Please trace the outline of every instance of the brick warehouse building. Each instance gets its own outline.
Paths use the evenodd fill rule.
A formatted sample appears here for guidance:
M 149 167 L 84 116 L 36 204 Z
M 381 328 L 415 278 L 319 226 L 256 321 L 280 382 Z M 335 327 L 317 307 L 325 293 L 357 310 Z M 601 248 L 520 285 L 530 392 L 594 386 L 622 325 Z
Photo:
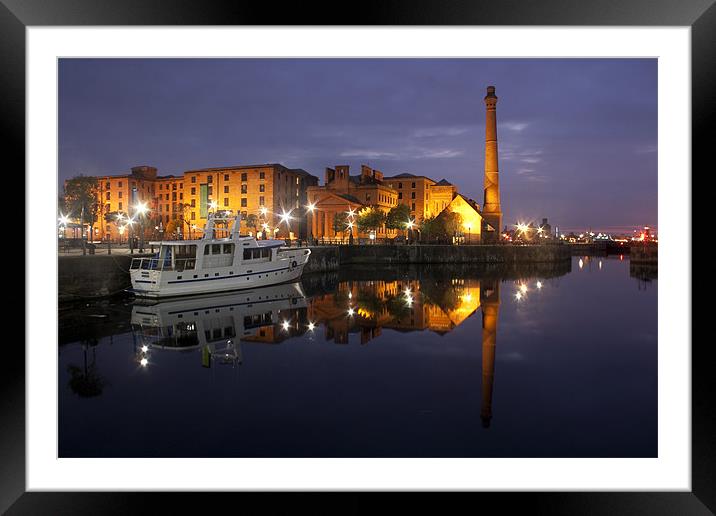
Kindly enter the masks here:
M 436 216 L 449 206 L 457 194 L 457 188 L 444 179 L 437 182 L 427 177 L 404 173 L 386 178 L 381 171 L 362 164 L 360 175 L 351 176 L 349 166 L 341 165 L 334 168 L 326 168 L 324 186 L 313 186 L 308 188 L 308 198 L 314 209 L 308 220 L 312 236 L 316 238 L 339 239 L 345 236 L 336 233 L 333 222 L 338 213 L 352 210 L 356 212 L 370 205 L 377 206 L 386 213 L 399 204 L 404 204 L 409 207 L 411 219 L 418 223 L 428 217 Z M 380 239 L 394 237 L 401 232 L 380 228 L 375 236 Z M 368 235 L 355 233 L 355 236 L 365 237 Z
M 291 169 L 279 164 L 262 164 L 255 165 L 220 167 L 190 170 L 179 176 L 158 176 L 156 168 L 149 166 L 132 167 L 130 174 L 97 177 L 100 208 L 95 226 L 96 238 L 118 240 L 120 236 L 120 224 L 105 221 L 105 214 L 121 213 L 134 218 L 136 203 L 145 203 L 150 210 L 146 217 L 145 234 L 146 238 L 160 238 L 156 228 L 164 229 L 172 222 L 186 238 L 197 238 L 205 225 L 212 201 L 217 203 L 216 210 L 230 210 L 234 213 L 241 212 L 243 231 L 255 231 L 246 225 L 248 216 L 255 213 L 258 222 L 256 230 L 261 231 L 263 223 L 276 238 L 306 238 L 307 230 L 305 210 L 307 188 L 318 184 L 318 179 L 302 169 Z M 287 223 L 280 220 L 281 214 L 291 212 L 291 218 Z

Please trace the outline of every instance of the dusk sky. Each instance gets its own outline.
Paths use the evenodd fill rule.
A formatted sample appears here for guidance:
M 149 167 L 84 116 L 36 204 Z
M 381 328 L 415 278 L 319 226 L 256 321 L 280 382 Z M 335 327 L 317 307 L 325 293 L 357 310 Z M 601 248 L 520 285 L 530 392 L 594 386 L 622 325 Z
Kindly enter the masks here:
M 155 165 L 161 175 L 177 175 L 194 168 L 273 163 L 304 169 L 324 181 L 324 168 L 347 163 L 355 175 L 364 163 L 389 175 L 406 172 L 454 182 L 460 192 L 482 204 L 485 125 L 485 87 L 496 86 L 501 198 L 505 224 L 547 218 L 561 229 L 627 231 L 642 225 L 657 226 L 657 59 L 61 59 L 59 66 L 59 189 L 64 180 L 76 175 L 126 174 L 133 165 Z

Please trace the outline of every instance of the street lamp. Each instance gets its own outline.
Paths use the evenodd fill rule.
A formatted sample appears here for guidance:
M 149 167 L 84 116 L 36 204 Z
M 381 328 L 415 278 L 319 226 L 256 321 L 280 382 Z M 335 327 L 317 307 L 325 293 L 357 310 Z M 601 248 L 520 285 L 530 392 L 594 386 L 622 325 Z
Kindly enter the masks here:
M 309 203 L 306 207 L 307 211 L 307 215 L 309 212 L 311 216 L 310 222 L 309 222 L 307 217 L 307 227 L 311 229 L 307 231 L 309 243 L 313 242 L 313 235 L 312 231 L 313 223 L 313 218 L 316 207 L 315 203 Z
M 144 230 L 144 216 L 148 210 L 146 203 L 142 202 L 138 202 L 135 206 L 135 213 L 139 215 L 140 221 L 140 252 L 144 252 L 144 237 L 145 239 Z
M 471 230 L 472 224 L 467 222 L 466 227 L 468 231 L 468 244 L 472 243 L 471 242 Z

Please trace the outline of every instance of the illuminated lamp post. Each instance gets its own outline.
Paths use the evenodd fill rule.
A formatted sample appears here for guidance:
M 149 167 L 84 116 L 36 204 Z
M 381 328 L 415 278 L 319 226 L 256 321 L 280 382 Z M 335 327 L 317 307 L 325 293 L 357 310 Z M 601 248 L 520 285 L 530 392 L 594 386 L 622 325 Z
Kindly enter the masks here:
M 413 228 L 415 225 L 415 224 L 413 220 L 408 220 L 408 222 L 406 224 L 406 241 L 409 240 L 409 232 L 412 232 Z
M 472 224 L 468 222 L 466 225 L 466 227 L 468 231 L 468 244 L 471 244 L 471 230 Z
M 140 246 L 139 248 L 140 252 L 144 252 L 144 242 L 145 238 L 144 231 L 144 217 L 148 210 L 146 203 L 140 202 L 135 205 L 135 213 L 139 214 L 140 226 Z
M 307 217 L 307 235 L 309 244 L 313 243 L 313 235 L 312 231 L 313 223 L 313 219 L 315 208 L 315 203 L 310 203 L 306 206 L 307 210 L 307 214 L 310 213 L 311 217 L 311 222 L 309 223 Z

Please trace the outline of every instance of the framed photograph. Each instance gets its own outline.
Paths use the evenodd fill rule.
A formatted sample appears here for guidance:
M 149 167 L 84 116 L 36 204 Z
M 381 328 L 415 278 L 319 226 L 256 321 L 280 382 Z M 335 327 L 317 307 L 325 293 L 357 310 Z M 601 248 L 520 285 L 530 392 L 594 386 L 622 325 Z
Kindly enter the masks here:
M 330 513 L 372 510 L 383 503 L 377 491 L 461 493 L 483 506 L 562 514 L 708 514 L 715 511 L 712 388 L 708 347 L 691 341 L 692 169 L 710 147 L 704 131 L 714 112 L 716 8 L 711 1 L 617 3 L 605 0 L 578 7 L 563 2 L 458 4 L 392 2 L 366 6 L 349 25 L 315 17 L 315 8 L 274 12 L 214 4 L 54 2 L 4 0 L 0 6 L 5 126 L 8 150 L 26 172 L 26 344 L 24 358 L 11 360 L 3 394 L 2 510 L 10 514 L 147 512 L 147 500 L 193 512 L 218 493 L 286 512 L 302 505 Z M 418 502 L 441 510 L 453 500 L 436 497 Z

